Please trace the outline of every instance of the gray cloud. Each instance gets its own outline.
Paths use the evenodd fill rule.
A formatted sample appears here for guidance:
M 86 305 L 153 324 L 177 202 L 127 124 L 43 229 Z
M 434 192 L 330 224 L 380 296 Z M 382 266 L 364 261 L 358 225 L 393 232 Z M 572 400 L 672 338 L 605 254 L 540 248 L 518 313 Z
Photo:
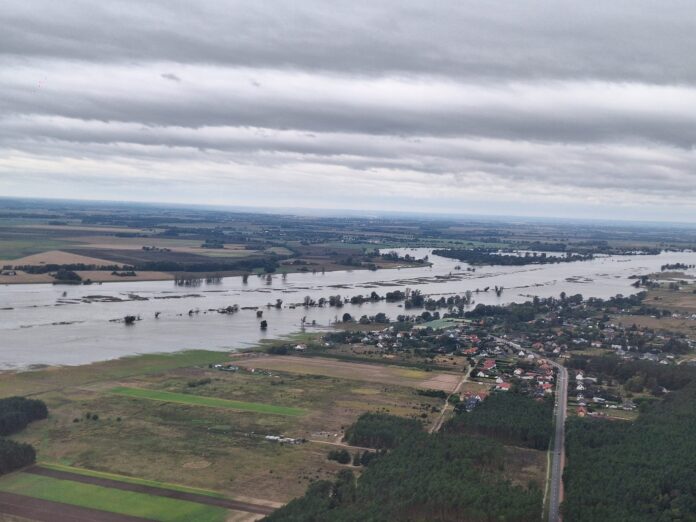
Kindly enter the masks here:
M 696 65 L 687 53 L 696 43 L 692 24 L 696 8 L 691 2 L 624 0 L 598 5 L 580 1 L 444 2 L 433 5 L 416 2 L 275 3 L 199 2 L 188 5 L 161 1 L 106 3 L 9 0 L 0 13 L 0 191 L 13 195 L 78 195 L 86 197 L 118 197 L 142 199 L 207 202 L 213 192 L 220 203 L 327 205 L 460 210 L 513 213 L 570 209 L 578 215 L 614 214 L 621 207 L 627 217 L 646 213 L 665 220 L 678 211 L 686 214 L 696 201 Z
M 172 73 L 164 73 L 160 75 L 160 76 L 164 79 L 176 82 L 180 82 L 181 80 L 178 76 Z

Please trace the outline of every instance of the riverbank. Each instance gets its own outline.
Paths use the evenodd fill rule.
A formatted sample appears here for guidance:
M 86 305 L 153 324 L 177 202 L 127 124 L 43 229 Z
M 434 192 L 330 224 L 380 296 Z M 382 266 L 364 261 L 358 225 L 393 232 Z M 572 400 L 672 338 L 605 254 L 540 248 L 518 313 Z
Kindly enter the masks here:
M 172 281 L 178 276 L 182 275 L 193 278 L 204 278 L 209 274 L 203 273 L 190 273 L 186 272 L 179 274 L 154 271 L 137 271 L 135 275 L 118 275 L 106 270 L 78 270 L 74 272 L 81 277 L 82 281 L 89 281 L 93 284 L 118 282 L 120 283 L 156 281 Z M 49 273 L 33 274 L 20 270 L 11 270 L 15 275 L 6 275 L 0 274 L 0 285 L 37 284 L 54 284 L 62 286 L 73 286 L 58 282 Z M 343 265 L 332 264 L 322 267 L 322 273 L 351 270 L 371 271 L 426 267 L 430 265 L 423 263 L 414 263 L 406 264 L 394 262 L 382 262 L 377 264 L 375 269 L 365 266 L 348 267 Z M 281 265 L 274 274 L 285 274 L 308 273 L 304 268 L 285 265 Z M 224 277 L 240 277 L 250 273 L 246 271 L 224 271 L 215 273 L 215 276 Z M 258 275 L 258 270 L 251 275 Z

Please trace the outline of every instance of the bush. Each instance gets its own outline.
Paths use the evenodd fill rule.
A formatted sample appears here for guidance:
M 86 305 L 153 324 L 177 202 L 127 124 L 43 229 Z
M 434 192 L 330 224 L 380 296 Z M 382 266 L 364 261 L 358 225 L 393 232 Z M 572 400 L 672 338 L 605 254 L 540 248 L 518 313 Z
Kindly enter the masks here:
M 333 450 L 328 453 L 327 459 L 336 461 L 341 464 L 347 464 L 351 462 L 351 457 L 348 451 L 344 449 L 340 450 Z
M 13 434 L 25 428 L 30 422 L 43 419 L 48 416 L 48 411 L 46 405 L 41 400 L 29 399 L 15 396 L 15 397 L 0 399 L 0 435 L 4 436 Z
M 24 443 L 19 443 L 12 440 L 0 438 L 0 474 L 5 474 L 34 463 L 36 459 L 36 454 L 35 450 L 31 445 Z

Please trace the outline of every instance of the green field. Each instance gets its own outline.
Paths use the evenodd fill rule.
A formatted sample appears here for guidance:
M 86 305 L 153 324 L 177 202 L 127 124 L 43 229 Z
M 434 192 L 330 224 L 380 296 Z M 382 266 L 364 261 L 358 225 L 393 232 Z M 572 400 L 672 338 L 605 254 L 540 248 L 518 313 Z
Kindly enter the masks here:
M 223 522 L 229 512 L 221 507 L 207 506 L 192 502 L 98 486 L 26 473 L 16 473 L 0 478 L 0 491 L 8 492 L 40 499 L 150 519 L 162 522 L 186 522 L 194 520 L 198 522 Z
M 299 408 L 231 400 L 181 393 L 170 392 L 137 388 L 117 387 L 109 390 L 114 394 L 130 397 L 200 406 L 215 408 L 229 409 L 241 411 L 249 411 L 259 413 L 290 416 L 300 416 L 306 414 L 306 410 Z
M 12 260 L 39 253 L 51 250 L 57 250 L 71 246 L 72 242 L 48 239 L 30 239 L 26 240 L 18 239 L 0 239 L 0 259 Z

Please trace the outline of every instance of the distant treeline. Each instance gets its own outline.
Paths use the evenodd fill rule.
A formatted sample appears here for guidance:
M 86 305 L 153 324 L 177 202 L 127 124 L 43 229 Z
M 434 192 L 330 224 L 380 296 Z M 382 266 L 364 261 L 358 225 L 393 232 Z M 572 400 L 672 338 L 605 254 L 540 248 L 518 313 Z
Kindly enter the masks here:
M 113 271 L 121 270 L 123 268 L 119 265 L 99 265 L 79 263 L 61 264 L 49 263 L 51 264 L 33 265 L 17 265 L 12 268 L 16 270 L 21 270 L 27 273 L 34 274 L 42 274 L 52 272 L 67 271 L 92 271 L 96 270 Z
M 675 263 L 673 264 L 665 264 L 661 266 L 661 271 L 674 270 L 686 270 L 692 268 L 694 268 L 694 265 L 689 265 L 682 263 Z
M 468 412 L 461 411 L 445 425 L 444 429 L 448 431 L 481 435 L 492 437 L 505 443 L 514 444 L 541 450 L 548 448 L 553 430 L 553 401 L 549 398 L 537 400 L 527 396 L 512 392 L 499 392 L 493 394 L 472 411 Z
M 13 266 L 14 270 L 21 270 L 31 274 L 41 274 L 53 272 L 95 271 L 93 270 L 106 271 L 134 270 L 147 271 L 178 272 L 195 272 L 199 273 L 208 272 L 243 271 L 252 271 L 260 269 L 267 273 L 275 272 L 278 267 L 278 256 L 270 258 L 255 258 L 230 261 L 206 261 L 184 262 L 162 260 L 158 261 L 146 261 L 124 266 L 116 265 L 98 265 L 78 263 L 66 264 L 22 265 Z
M 135 270 L 151 271 L 174 272 L 200 272 L 253 271 L 260 268 L 267 273 L 272 273 L 276 271 L 278 267 L 278 257 L 272 258 L 259 258 L 245 259 L 233 261 L 188 262 L 164 261 L 150 261 L 135 264 Z
M 584 261 L 593 259 L 593 254 L 567 254 L 563 256 L 549 256 L 545 253 L 532 253 L 528 252 L 523 255 L 509 254 L 503 254 L 489 249 L 479 248 L 472 249 L 435 249 L 432 253 L 439 256 L 454 259 L 474 265 L 492 265 L 519 266 L 533 264 L 548 264 L 566 262 Z
M 356 481 L 351 470 L 342 470 L 334 482 L 323 480 L 312 483 L 303 497 L 295 499 L 266 518 L 267 522 L 324 522 L 397 521 L 486 522 L 493 521 L 536 522 L 541 518 L 542 494 L 539 488 L 515 486 L 503 476 L 504 454 L 502 445 L 492 440 L 451 433 L 439 433 L 432 435 L 413 429 L 403 434 L 395 448 L 375 458 Z M 369 426 L 376 428 L 371 437 L 381 438 L 384 426 L 399 426 L 404 419 L 387 415 L 370 418 Z M 362 427 L 369 427 L 362 416 Z

